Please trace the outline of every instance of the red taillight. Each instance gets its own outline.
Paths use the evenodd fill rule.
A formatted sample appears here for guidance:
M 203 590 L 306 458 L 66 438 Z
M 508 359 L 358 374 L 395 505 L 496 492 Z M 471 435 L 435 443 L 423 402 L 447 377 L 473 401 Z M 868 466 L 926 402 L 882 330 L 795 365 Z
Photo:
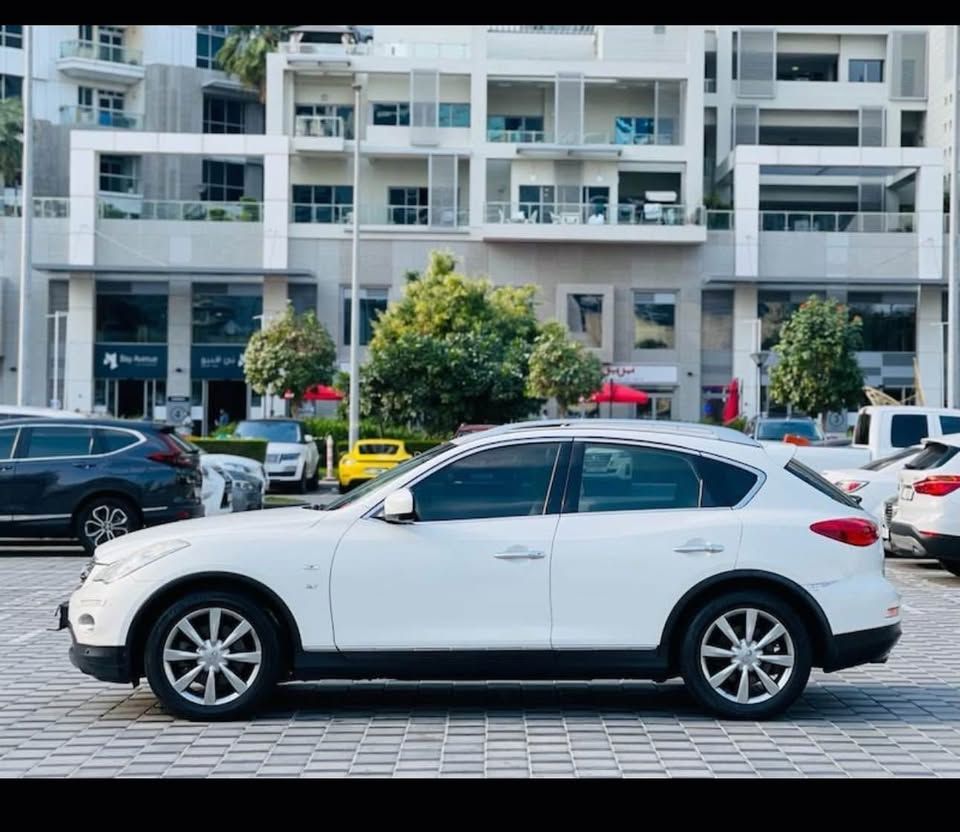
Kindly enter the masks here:
M 869 546 L 876 542 L 879 536 L 877 526 L 872 522 L 862 518 L 843 518 L 817 522 L 810 526 L 811 531 L 835 540 L 854 546 Z
M 167 447 L 167 451 L 159 451 L 148 455 L 148 459 L 157 462 L 175 467 L 192 468 L 196 467 L 196 462 L 193 456 L 184 452 L 165 434 L 161 434 L 160 438 Z
M 960 476 L 950 475 L 941 475 L 939 476 L 931 476 L 913 484 L 914 491 L 919 494 L 937 497 L 945 496 L 955 491 L 960 488 Z
M 847 480 L 843 480 L 836 483 L 837 487 L 848 493 L 854 493 L 869 484 L 865 481 Z

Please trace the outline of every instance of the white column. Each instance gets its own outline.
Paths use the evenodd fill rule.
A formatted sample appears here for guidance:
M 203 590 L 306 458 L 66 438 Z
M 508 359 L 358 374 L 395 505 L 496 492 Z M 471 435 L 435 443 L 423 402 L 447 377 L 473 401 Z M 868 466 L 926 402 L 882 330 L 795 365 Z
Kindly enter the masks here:
M 262 314 L 262 323 L 264 328 L 268 327 L 273 320 L 284 313 L 287 307 L 288 295 L 288 279 L 284 276 L 271 275 L 265 277 L 263 285 Z M 282 415 L 285 411 L 284 390 L 275 391 L 278 395 L 273 396 L 272 409 L 267 401 L 268 397 L 264 396 L 265 414 L 271 412 L 275 415 Z
M 736 160 L 734 166 L 735 222 L 735 276 L 740 277 L 757 277 L 759 272 L 759 190 L 760 169 L 758 162 Z
M 287 95 L 287 86 L 293 91 L 293 80 L 292 73 L 286 72 L 286 56 L 279 53 L 271 53 L 267 55 L 266 74 L 265 131 L 266 135 L 282 135 L 287 133 L 285 115 L 288 111 L 292 114 L 294 110 L 292 95 Z
M 756 286 L 750 285 L 736 285 L 734 295 L 734 328 L 733 375 L 740 380 L 741 411 L 747 418 L 756 414 L 758 402 L 757 369 L 750 355 L 758 349 L 757 329 L 758 293 Z
M 69 234 L 69 248 L 68 257 L 70 265 L 83 266 L 93 265 L 95 261 L 95 242 L 97 171 L 97 151 L 90 149 L 78 148 L 76 140 L 72 140 L 70 155 L 70 207 L 68 224 Z
M 716 93 L 717 109 L 716 140 L 716 159 L 718 164 L 724 160 L 731 151 L 732 110 L 731 105 L 734 100 L 734 83 L 732 79 L 732 27 L 719 26 L 717 30 L 717 70 Z
M 288 264 L 288 238 L 290 187 L 289 152 L 287 148 L 280 152 L 264 153 L 264 200 L 263 223 L 263 267 L 268 270 L 279 269 L 286 269 Z
M 469 189 L 469 196 L 470 225 L 482 224 L 486 218 L 486 176 L 487 160 L 485 151 L 487 126 L 487 112 L 486 31 L 486 26 L 473 26 L 471 41 L 471 78 L 470 82 L 471 96 L 471 144 L 473 151 L 469 163 L 470 178 Z
M 943 275 L 943 179 L 944 173 L 942 164 L 923 164 L 917 168 L 915 204 L 917 213 L 917 275 L 920 279 L 941 280 Z
M 168 313 L 168 355 L 167 396 L 191 396 L 191 352 L 192 330 L 192 285 L 189 279 L 177 278 L 171 280 L 169 284 Z
M 687 216 L 701 207 L 703 202 L 704 124 L 704 46 L 705 36 L 703 27 L 690 26 L 688 30 L 688 53 L 689 69 L 688 80 L 683 98 L 682 127 L 683 144 L 686 151 L 686 163 L 682 197 Z
M 92 275 L 71 274 L 69 281 L 68 308 L 65 353 L 64 388 L 65 408 L 87 413 L 93 410 L 93 360 L 95 329 L 95 281 Z
M 943 346 L 942 309 L 942 286 L 920 286 L 917 313 L 916 330 L 917 344 L 916 349 L 921 383 L 927 406 L 940 407 L 944 402 L 945 355 Z

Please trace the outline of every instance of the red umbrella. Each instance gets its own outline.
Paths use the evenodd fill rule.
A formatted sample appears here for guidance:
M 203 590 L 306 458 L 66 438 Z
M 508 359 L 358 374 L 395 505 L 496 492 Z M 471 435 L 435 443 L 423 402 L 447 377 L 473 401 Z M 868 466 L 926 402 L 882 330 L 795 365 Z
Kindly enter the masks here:
M 739 385 L 737 379 L 733 379 L 728 386 L 726 391 L 727 396 L 722 415 L 722 419 L 723 423 L 727 423 L 739 417 L 740 411 Z
M 601 388 L 590 397 L 590 401 L 597 402 L 610 402 L 610 415 L 612 415 L 612 403 L 626 403 L 647 404 L 651 398 L 645 392 L 610 381 L 607 381 Z
M 343 394 L 339 391 L 332 387 L 324 385 L 317 385 L 308 388 L 303 397 L 305 401 L 338 401 L 344 398 Z

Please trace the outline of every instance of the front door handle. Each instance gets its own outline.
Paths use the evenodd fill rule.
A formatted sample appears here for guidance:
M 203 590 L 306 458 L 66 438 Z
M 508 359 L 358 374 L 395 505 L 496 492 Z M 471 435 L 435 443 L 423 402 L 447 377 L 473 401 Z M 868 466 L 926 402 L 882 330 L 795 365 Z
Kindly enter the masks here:
M 91 469 L 96 467 L 96 463 L 75 463 L 74 466 L 75 467 L 83 469 Z
M 495 558 L 504 560 L 541 559 L 545 557 L 545 553 L 541 551 L 517 548 L 508 550 L 494 555 Z
M 673 548 L 674 552 L 687 554 L 700 553 L 718 553 L 724 551 L 724 546 L 720 544 L 710 543 L 703 541 L 691 541 L 686 544 Z

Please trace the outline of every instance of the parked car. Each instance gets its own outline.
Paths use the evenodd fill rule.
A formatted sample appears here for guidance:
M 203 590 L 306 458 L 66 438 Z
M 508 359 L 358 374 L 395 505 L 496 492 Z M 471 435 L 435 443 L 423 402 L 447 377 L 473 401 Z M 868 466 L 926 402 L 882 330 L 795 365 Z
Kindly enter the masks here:
M 87 418 L 82 414 L 71 411 L 61 410 L 51 408 L 28 406 L 22 406 L 2 404 L 0 408 L 0 421 L 5 421 L 13 419 L 41 418 L 72 419 Z
M 204 509 L 204 516 L 213 516 L 218 514 L 229 513 L 233 511 L 232 499 L 233 481 L 224 469 L 206 459 L 201 454 L 200 465 L 203 478 L 202 493 L 202 498 Z
M 139 422 L 90 419 L 5 420 L 0 426 L 0 537 L 76 537 L 90 553 L 98 545 L 146 526 L 202 516 L 201 477 L 197 453 L 176 436 L 174 428 Z
M 82 584 L 59 610 L 61 626 L 71 629 L 71 659 L 81 671 L 106 681 L 136 684 L 144 674 L 168 711 L 193 719 L 231 718 L 256 710 L 278 681 L 333 678 L 484 679 L 683 678 L 700 705 L 721 716 L 760 719 L 780 713 L 801 695 L 813 666 L 829 671 L 885 659 L 900 636 L 900 594 L 885 578 L 876 524 L 852 498 L 794 459 L 796 445 L 765 446 L 725 428 L 641 421 L 572 420 L 509 425 L 439 445 L 334 500 L 326 509 L 290 508 L 229 518 L 209 518 L 138 533 L 100 547 Z M 601 450 L 632 455 L 630 478 L 594 475 L 583 463 Z
M 320 454 L 314 438 L 307 431 L 304 422 L 290 419 L 241 420 L 233 434 L 235 438 L 259 439 L 268 441 L 266 468 L 270 484 L 295 484 L 301 494 L 318 486 Z
M 807 417 L 777 418 L 755 417 L 748 422 L 745 433 L 758 441 L 767 441 L 782 442 L 788 436 L 797 436 L 810 442 L 821 442 L 825 439 L 824 434 L 815 420 Z
M 338 468 L 339 491 L 344 493 L 356 485 L 376 477 L 412 456 L 407 450 L 403 440 L 383 439 L 367 439 L 358 441 L 349 452 L 340 458 Z
M 945 569 L 960 577 L 960 455 L 960 434 L 924 440 L 923 451 L 900 471 L 898 496 L 887 524 L 891 547 L 896 551 L 937 559 Z
M 233 454 L 214 454 L 201 451 L 202 458 L 211 462 L 227 472 L 233 481 L 233 503 L 234 511 L 244 511 L 262 508 L 269 482 L 265 466 L 253 459 Z
M 897 493 L 899 472 L 922 451 L 922 446 L 913 446 L 853 469 L 841 469 L 823 472 L 823 476 L 845 492 L 860 498 L 863 508 L 879 519 L 883 515 L 885 502 Z

